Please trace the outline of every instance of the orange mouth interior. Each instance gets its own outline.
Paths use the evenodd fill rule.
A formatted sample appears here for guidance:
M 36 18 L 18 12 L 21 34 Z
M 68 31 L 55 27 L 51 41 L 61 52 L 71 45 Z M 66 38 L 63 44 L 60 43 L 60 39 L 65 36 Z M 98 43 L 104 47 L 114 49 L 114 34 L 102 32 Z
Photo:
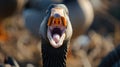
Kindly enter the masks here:
M 48 21 L 48 24 L 46 25 L 50 26 L 55 25 L 56 26 L 60 26 L 61 25 L 66 27 L 67 25 L 66 21 L 64 17 L 55 18 L 52 16 L 51 16 Z

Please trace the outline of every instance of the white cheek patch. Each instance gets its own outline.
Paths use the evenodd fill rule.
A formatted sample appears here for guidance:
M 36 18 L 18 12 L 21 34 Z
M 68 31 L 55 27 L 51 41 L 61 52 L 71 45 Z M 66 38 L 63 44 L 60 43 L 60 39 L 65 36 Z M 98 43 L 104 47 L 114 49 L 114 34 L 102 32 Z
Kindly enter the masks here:
M 51 11 L 51 16 L 54 16 L 56 14 L 60 14 L 60 16 L 64 16 L 64 9 L 60 8 L 52 8 Z

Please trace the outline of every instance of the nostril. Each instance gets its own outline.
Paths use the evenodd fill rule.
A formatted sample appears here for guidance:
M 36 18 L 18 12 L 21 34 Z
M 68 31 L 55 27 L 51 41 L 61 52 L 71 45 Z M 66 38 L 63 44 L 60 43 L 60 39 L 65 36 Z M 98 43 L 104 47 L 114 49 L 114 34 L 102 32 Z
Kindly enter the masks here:
M 55 15 L 54 13 L 54 16 L 55 18 L 59 18 L 60 16 L 60 15 L 56 13 Z

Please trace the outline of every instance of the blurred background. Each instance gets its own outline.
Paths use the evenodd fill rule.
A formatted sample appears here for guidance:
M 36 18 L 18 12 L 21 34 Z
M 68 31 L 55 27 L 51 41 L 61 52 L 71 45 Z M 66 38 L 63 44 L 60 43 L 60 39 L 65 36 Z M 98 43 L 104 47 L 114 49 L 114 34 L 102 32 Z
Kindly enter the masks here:
M 67 5 L 68 9 L 69 9 L 70 17 L 72 23 L 76 28 L 73 34 L 73 38 L 71 43 L 70 44 L 70 48 L 68 49 L 67 62 L 67 67 L 98 67 L 98 66 L 101 62 L 101 61 L 106 55 L 120 45 L 120 0 L 1 0 L 0 3 L 0 64 L 1 66 L 5 65 L 6 67 L 10 66 L 8 64 L 4 64 L 9 58 L 7 57 L 10 57 L 16 60 L 16 61 L 20 66 L 21 67 L 41 67 L 42 65 L 41 50 L 39 30 L 39 26 L 42 21 L 42 20 L 46 15 L 46 10 L 50 4 L 55 3 L 62 3 L 66 5 Z M 78 27 L 77 23 L 81 23 Z

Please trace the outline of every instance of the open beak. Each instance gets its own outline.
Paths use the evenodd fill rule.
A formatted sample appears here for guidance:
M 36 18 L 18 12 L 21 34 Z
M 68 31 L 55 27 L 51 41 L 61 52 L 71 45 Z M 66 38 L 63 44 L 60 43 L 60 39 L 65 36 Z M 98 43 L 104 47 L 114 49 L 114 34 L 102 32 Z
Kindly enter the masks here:
M 51 45 L 55 48 L 60 48 L 58 47 L 62 46 L 63 43 L 66 35 L 65 33 L 67 26 L 67 24 L 65 19 L 62 15 L 61 17 L 61 14 L 57 13 L 53 13 L 55 14 L 52 14 L 49 18 L 47 26 L 48 26 L 47 32 L 47 36 Z

